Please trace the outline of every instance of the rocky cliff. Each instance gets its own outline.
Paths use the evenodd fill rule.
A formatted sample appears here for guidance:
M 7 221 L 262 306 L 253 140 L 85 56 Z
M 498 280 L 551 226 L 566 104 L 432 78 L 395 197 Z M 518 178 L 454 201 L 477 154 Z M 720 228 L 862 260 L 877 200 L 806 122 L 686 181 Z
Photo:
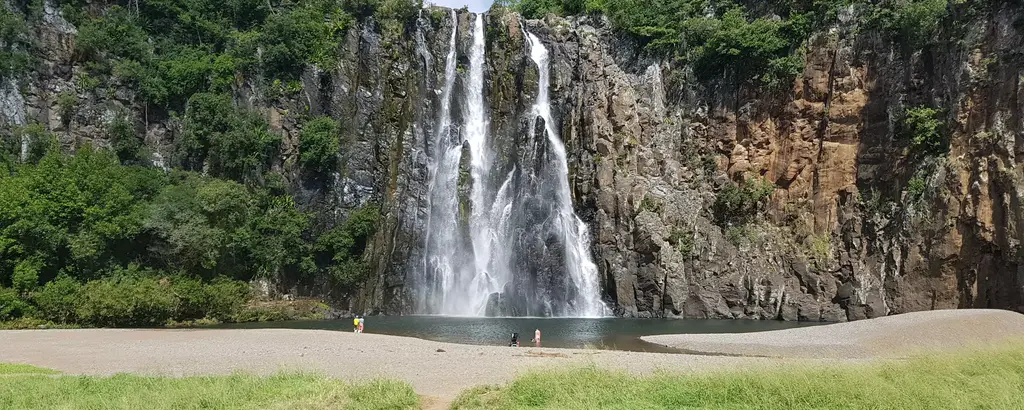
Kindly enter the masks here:
M 851 9 L 833 29 L 815 34 L 805 47 L 803 71 L 790 86 L 767 91 L 722 80 L 694 81 L 691 68 L 649 52 L 598 16 L 529 20 L 498 8 L 485 15 L 487 42 L 484 100 L 490 115 L 489 133 L 513 166 L 537 90 L 537 72 L 528 54 L 523 28 L 538 36 L 550 51 L 552 116 L 569 153 L 569 175 L 577 215 L 589 225 L 605 301 L 618 315 L 643 317 L 732 318 L 843 321 L 925 309 L 984 307 L 1024 311 L 1024 268 L 1019 240 L 1021 236 L 1024 138 L 1018 103 L 1024 67 L 1019 7 L 1008 5 L 974 19 L 965 31 L 945 30 L 936 44 L 913 51 L 857 24 Z M 375 274 L 356 297 L 341 302 L 353 310 L 394 314 L 410 311 L 418 284 L 413 280 L 423 263 L 428 164 L 451 32 L 456 30 L 459 72 L 467 65 L 471 14 L 459 10 L 454 28 L 447 10 L 426 8 L 414 23 L 398 28 L 366 18 L 346 30 L 334 71 L 305 70 L 299 91 L 270 94 L 246 80 L 232 86 L 235 103 L 259 110 L 285 142 L 275 164 L 299 205 L 329 225 L 344 218 L 348 210 L 369 202 L 380 203 L 384 217 L 367 255 Z M 171 156 L 178 131 L 174 116 L 148 110 L 130 85 L 83 87 L 82 68 L 73 57 L 76 30 L 47 0 L 42 20 L 31 28 L 41 43 L 42 59 L 29 75 L 4 83 L 0 89 L 0 127 L 39 123 L 56 133 L 68 151 L 87 141 L 106 146 L 101 127 L 116 112 L 129 111 L 152 151 L 155 167 Z M 340 121 L 342 170 L 325 181 L 305 178 L 296 166 L 301 117 L 326 114 Z M 949 138 L 948 155 L 918 156 L 900 136 L 900 118 L 907 107 L 937 106 Z M 756 190 L 759 179 L 767 182 L 766 196 L 747 218 L 729 218 L 720 209 L 740 186 Z M 59 108 L 57 96 L 71 92 L 81 101 L 74 113 Z

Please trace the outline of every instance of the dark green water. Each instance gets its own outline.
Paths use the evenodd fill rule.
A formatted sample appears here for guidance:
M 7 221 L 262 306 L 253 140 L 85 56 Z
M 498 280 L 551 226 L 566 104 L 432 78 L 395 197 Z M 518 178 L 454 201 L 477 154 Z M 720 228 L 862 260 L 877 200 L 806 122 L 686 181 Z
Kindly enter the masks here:
M 542 347 L 590 348 L 656 352 L 670 352 L 674 350 L 641 341 L 639 336 L 660 334 L 701 333 L 739 333 L 776 330 L 816 325 L 812 323 L 772 321 L 735 320 L 628 319 L 624 318 L 581 319 L 573 318 L 488 318 L 433 316 L 371 316 L 365 318 L 365 333 L 372 333 L 415 337 L 434 341 L 484 345 L 507 345 L 513 331 L 518 332 L 521 346 L 534 346 L 531 342 L 536 328 L 542 330 Z M 352 318 L 333 320 L 228 324 L 216 326 L 220 328 L 280 328 L 352 331 Z

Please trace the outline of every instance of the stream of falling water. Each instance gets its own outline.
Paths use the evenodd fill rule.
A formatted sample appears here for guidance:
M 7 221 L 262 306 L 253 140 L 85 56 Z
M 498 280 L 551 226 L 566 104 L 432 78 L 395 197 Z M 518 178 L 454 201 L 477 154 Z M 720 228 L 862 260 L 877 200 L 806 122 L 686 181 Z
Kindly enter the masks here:
M 464 111 L 464 136 L 470 148 L 470 172 L 472 177 L 470 228 L 473 252 L 472 273 L 465 293 L 461 298 L 461 305 L 448 310 L 449 314 L 478 315 L 484 314 L 488 297 L 491 293 L 499 291 L 508 267 L 496 266 L 494 256 L 503 244 L 503 238 L 493 217 L 493 207 L 497 205 L 493 200 L 494 191 L 490 185 L 493 155 L 488 139 L 488 122 L 484 102 L 485 43 L 483 14 L 477 14 L 473 26 L 472 45 L 470 51 L 469 73 L 465 88 Z
M 534 120 L 539 116 L 544 122 L 544 129 L 550 149 L 555 157 L 552 163 L 556 166 L 557 200 L 557 220 L 554 224 L 559 231 L 565 251 L 565 267 L 576 289 L 574 300 L 567 301 L 572 307 L 571 311 L 575 316 L 596 317 L 605 315 L 605 307 L 600 298 L 597 267 L 591 259 L 589 248 L 590 242 L 589 232 L 585 223 L 576 216 L 573 208 L 569 181 L 567 156 L 565 147 L 553 125 L 549 93 L 550 80 L 549 59 L 548 51 L 536 36 L 526 31 L 530 48 L 531 58 L 536 65 L 539 73 L 538 94 L 533 108 Z M 536 130 L 534 125 L 530 130 Z
M 451 10 L 452 30 L 449 41 L 449 50 L 445 62 L 445 75 L 436 127 L 433 134 L 433 146 L 428 174 L 428 195 L 426 243 L 423 269 L 426 277 L 417 302 L 417 311 L 424 313 L 442 313 L 446 306 L 455 303 L 453 288 L 460 280 L 461 275 L 459 271 L 463 264 L 461 259 L 465 253 L 457 236 L 459 231 L 458 186 L 459 166 L 462 154 L 461 141 L 457 132 L 453 128 L 451 113 L 452 95 L 457 74 L 456 65 L 457 13 Z
M 445 67 L 445 77 L 428 169 L 429 183 L 426 242 L 422 278 L 416 303 L 416 313 L 470 316 L 488 315 L 493 307 L 500 314 L 548 316 L 598 317 L 606 313 L 600 298 L 597 269 L 590 257 L 588 228 L 574 213 L 569 182 L 566 150 L 555 129 L 549 97 L 549 66 L 547 49 L 534 35 L 527 33 L 532 58 L 539 71 L 538 95 L 530 113 L 529 142 L 520 147 L 522 163 L 509 162 L 508 155 L 499 155 L 491 134 L 485 96 L 485 43 L 484 16 L 478 13 L 472 21 L 467 71 L 457 70 L 457 15 L 452 11 L 452 31 Z M 460 173 L 468 171 L 469 175 L 468 203 L 460 203 Z M 451 106 L 457 102 L 461 106 L 460 126 L 453 125 Z M 538 118 L 544 122 L 544 131 L 536 132 Z M 468 167 L 462 156 L 469 154 Z

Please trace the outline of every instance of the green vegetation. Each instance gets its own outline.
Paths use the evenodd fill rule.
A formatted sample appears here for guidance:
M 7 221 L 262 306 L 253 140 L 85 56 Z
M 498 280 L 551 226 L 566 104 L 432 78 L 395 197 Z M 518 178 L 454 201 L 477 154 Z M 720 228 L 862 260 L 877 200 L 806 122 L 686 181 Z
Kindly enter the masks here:
M 717 195 L 712 210 L 716 219 L 720 224 L 729 225 L 741 225 L 751 221 L 762 209 L 767 200 L 774 191 L 774 184 L 762 178 L 744 180 L 741 184 L 727 184 Z
M 930 42 L 947 13 L 947 4 L 955 3 L 959 0 L 892 0 L 881 2 L 879 7 L 872 9 L 871 22 L 880 26 L 888 33 L 895 42 L 903 44 L 910 49 L 919 49 Z
M 922 197 L 927 188 L 927 181 L 923 176 L 919 175 L 914 175 L 907 183 L 906 191 L 909 199 L 918 199 Z
M 339 291 L 350 292 L 366 278 L 369 269 L 362 255 L 377 227 L 379 212 L 372 203 L 353 212 L 351 217 L 322 235 L 313 235 L 308 217 L 297 209 L 291 198 L 272 187 L 262 188 L 182 171 L 165 173 L 157 169 L 123 165 L 113 152 L 95 150 L 86 144 L 72 157 L 53 149 L 43 150 L 37 163 L 14 164 L 10 173 L 0 175 L 0 321 L 21 321 L 19 327 L 79 324 L 90 326 L 160 326 L 166 323 L 201 320 L 228 321 L 286 317 L 291 313 L 270 306 L 254 305 L 246 282 L 258 278 L 286 278 L 308 284 L 334 284 Z
M 0 364 L 0 374 L 26 373 L 33 372 L 39 375 L 11 375 L 0 378 L 0 401 L 5 407 L 30 410 L 58 408 L 149 409 L 211 408 L 224 409 L 281 408 L 325 409 L 344 408 L 373 409 L 404 409 L 419 408 L 419 398 L 408 384 L 394 381 L 382 380 L 361 384 L 349 384 L 322 376 L 297 374 L 283 374 L 267 377 L 239 374 L 228 376 L 173 378 L 161 377 L 147 377 L 123 374 L 110 377 L 72 376 L 45 376 L 45 370 L 29 366 Z
M 675 57 L 678 62 L 691 64 L 699 80 L 723 79 L 739 84 L 772 88 L 788 86 L 803 67 L 802 51 L 812 33 L 837 25 L 840 11 L 853 6 L 855 22 L 848 22 L 840 25 L 856 24 L 877 29 L 890 40 L 908 50 L 915 50 L 932 43 L 936 29 L 949 18 L 947 3 L 960 4 L 960 0 L 821 0 L 786 2 L 755 2 L 735 0 L 712 1 L 708 0 L 510 0 L 496 2 L 498 6 L 511 7 L 531 19 L 542 18 L 548 14 L 567 15 L 602 13 L 608 16 L 616 29 L 634 36 L 651 52 Z
M 66 91 L 59 94 L 57 100 L 58 110 L 61 120 L 66 127 L 70 123 L 72 118 L 76 112 L 78 107 L 78 97 L 72 91 Z
M 612 408 L 675 409 L 684 408 L 720 409 L 915 409 L 1024 408 L 1024 347 L 1005 350 L 948 356 L 942 355 L 881 364 L 850 365 L 846 367 L 810 367 L 697 375 L 676 375 L 664 373 L 649 377 L 636 377 L 621 373 L 589 368 L 566 371 L 548 371 L 522 376 L 507 386 L 477 388 L 462 394 L 453 405 L 452 409 L 515 409 L 538 408 L 579 409 Z
M 639 209 L 641 211 L 646 211 L 654 213 L 660 213 L 662 209 L 662 204 L 660 200 L 651 196 L 645 196 L 641 201 Z
M 383 26 L 392 27 L 400 34 L 413 22 L 422 4 L 419 0 L 298 0 L 276 1 L 241 0 L 158 0 L 142 2 L 86 2 L 79 0 L 58 0 L 62 15 L 79 29 L 75 44 L 75 60 L 86 69 L 81 91 L 116 82 L 137 87 L 147 104 L 170 111 L 181 111 L 193 94 L 226 92 L 246 80 L 269 88 L 276 81 L 287 83 L 297 80 L 305 68 L 311 65 L 328 72 L 335 67 L 340 40 L 356 20 L 370 17 Z M 0 79 L 21 74 L 30 69 L 36 40 L 27 27 L 42 18 L 39 1 L 14 2 L 15 12 L 3 7 L 0 14 Z
M 693 255 L 694 241 L 694 233 L 689 230 L 677 229 L 672 230 L 667 241 L 677 249 L 683 256 L 688 258 Z
M 237 108 L 233 104 L 230 96 L 223 94 L 200 93 L 192 96 L 189 100 L 184 122 L 184 130 L 176 142 L 183 168 L 193 170 L 200 170 L 204 165 L 208 165 L 210 175 L 241 181 L 252 182 L 258 181 L 269 168 L 269 161 L 279 149 L 281 139 L 278 134 L 269 133 L 265 119 L 257 113 Z
M 945 135 L 944 125 L 940 117 L 941 111 L 935 108 L 923 107 L 913 107 L 906 110 L 898 126 L 898 135 L 904 140 L 909 142 L 911 152 L 923 155 L 944 155 L 949 149 L 949 142 Z
M 137 134 L 135 127 L 128 115 L 120 112 L 106 127 L 106 136 L 111 145 L 115 154 L 123 164 L 141 164 L 143 159 L 145 158 L 143 142 Z
M 20 364 L 0 363 L 0 375 L 10 375 L 14 374 L 18 375 L 39 374 L 47 375 L 52 374 L 59 374 L 59 372 L 51 369 L 43 368 L 25 364 Z
M 826 268 L 833 260 L 832 251 L 832 245 L 830 236 L 826 235 L 812 235 L 809 239 L 811 255 L 813 257 L 815 266 L 820 269 Z
M 340 128 L 338 122 L 328 117 L 319 117 L 304 123 L 300 138 L 300 161 L 303 167 L 322 176 L 329 174 L 337 169 L 337 157 L 340 146 Z
M 369 239 L 375 234 L 380 217 L 379 210 L 374 207 L 362 207 L 351 214 L 344 224 L 338 226 L 322 235 L 313 247 L 313 263 L 319 271 L 326 271 L 334 284 L 342 289 L 349 289 L 367 279 L 370 273 L 370 268 L 366 262 L 361 256 L 366 249 Z
M 10 78 L 19 76 L 28 70 L 32 63 L 32 54 L 33 49 L 28 28 L 23 18 L 10 11 L 5 7 L 0 7 L 0 81 L 5 81 Z

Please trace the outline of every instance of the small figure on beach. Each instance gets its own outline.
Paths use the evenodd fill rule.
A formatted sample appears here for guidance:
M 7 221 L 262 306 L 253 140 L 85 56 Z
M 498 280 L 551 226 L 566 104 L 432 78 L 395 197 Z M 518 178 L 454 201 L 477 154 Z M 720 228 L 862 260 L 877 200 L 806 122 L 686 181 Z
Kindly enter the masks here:
M 541 339 L 541 332 L 539 329 L 535 329 L 535 336 L 533 340 L 531 340 L 535 343 L 535 347 L 540 347 Z
M 518 333 L 517 332 L 513 332 L 511 338 L 511 340 L 509 346 L 512 347 L 519 347 L 518 337 Z
M 353 329 L 354 333 L 359 333 L 359 328 L 360 322 L 359 317 L 360 316 L 356 315 L 353 318 Z
M 364 329 L 364 317 L 360 316 L 358 319 L 358 333 L 363 333 Z

